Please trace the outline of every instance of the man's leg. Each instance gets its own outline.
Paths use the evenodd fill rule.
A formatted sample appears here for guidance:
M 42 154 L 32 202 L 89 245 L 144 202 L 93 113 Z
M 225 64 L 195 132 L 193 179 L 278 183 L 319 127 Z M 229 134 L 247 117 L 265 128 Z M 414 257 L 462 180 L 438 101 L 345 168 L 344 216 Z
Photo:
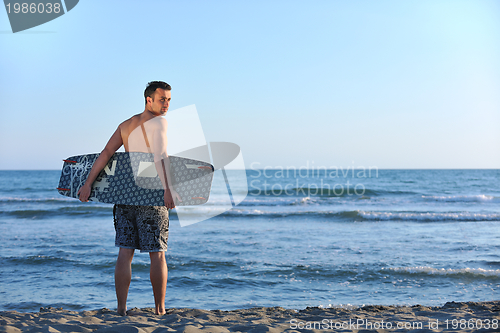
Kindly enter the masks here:
M 150 266 L 150 278 L 153 290 L 155 302 L 155 312 L 157 315 L 161 315 L 165 314 L 165 298 L 167 283 L 168 274 L 168 270 L 165 258 L 165 252 L 161 251 L 162 252 L 150 252 L 151 265 Z
M 134 254 L 134 249 L 120 248 L 116 264 L 115 271 L 115 286 L 117 298 L 117 312 L 122 316 L 126 315 L 127 306 L 126 305 L 129 288 L 130 285 L 132 272 L 131 265 Z

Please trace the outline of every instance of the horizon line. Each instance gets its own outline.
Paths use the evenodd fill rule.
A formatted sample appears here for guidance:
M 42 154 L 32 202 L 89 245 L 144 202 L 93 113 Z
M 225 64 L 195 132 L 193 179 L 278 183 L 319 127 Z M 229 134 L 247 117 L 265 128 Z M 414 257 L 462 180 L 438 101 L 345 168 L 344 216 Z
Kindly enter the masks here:
M 411 168 L 378 168 L 375 166 L 364 168 L 356 168 L 348 167 L 344 168 L 340 166 L 336 169 L 347 170 L 365 170 L 369 168 L 380 170 L 500 170 L 500 167 L 496 168 L 485 167 L 473 168 Z M 267 170 L 271 171 L 274 170 L 300 169 L 303 170 L 337 170 L 334 168 L 325 168 L 323 167 L 309 168 L 289 166 L 285 168 L 256 168 L 234 169 L 224 169 L 227 170 L 262 170 L 262 171 Z M 61 171 L 61 169 L 0 169 L 0 171 Z

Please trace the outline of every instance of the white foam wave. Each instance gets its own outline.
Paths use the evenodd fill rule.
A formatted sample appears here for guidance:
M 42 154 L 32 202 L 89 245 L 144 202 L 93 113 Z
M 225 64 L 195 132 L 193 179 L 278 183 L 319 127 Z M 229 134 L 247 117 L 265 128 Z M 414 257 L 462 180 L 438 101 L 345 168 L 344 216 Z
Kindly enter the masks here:
M 298 205 L 302 205 L 317 204 L 317 200 L 308 196 L 297 200 L 295 200 L 290 204 L 295 206 Z
M 359 306 L 354 305 L 347 303 L 349 304 L 337 304 L 339 305 L 333 304 L 329 304 L 326 306 L 321 304 L 317 306 L 319 307 L 317 308 L 324 309 L 340 309 L 351 310 L 355 310 L 361 307 L 364 307 L 365 305 L 366 304 L 362 304 Z
M 255 209 L 250 210 L 236 209 L 232 209 L 231 212 L 232 214 L 237 215 L 264 215 L 272 213 L 261 210 Z
M 437 221 L 500 221 L 500 214 L 496 213 L 482 213 L 460 212 L 431 213 L 427 212 L 370 212 L 358 211 L 358 214 L 362 217 L 369 220 L 391 220 L 414 221 L 424 221 L 428 222 Z
M 37 198 L 17 197 L 0 197 L 0 202 L 40 202 L 55 201 L 59 201 L 64 202 L 77 200 L 74 198 L 66 197 L 60 196 L 62 197 L 43 197 Z
M 464 196 L 422 196 L 423 199 L 444 202 L 486 202 L 495 199 L 495 197 L 494 196 L 486 195 L 466 195 Z
M 413 274 L 417 274 L 422 273 L 432 275 L 458 275 L 469 274 L 481 276 L 494 277 L 500 277 L 500 269 L 494 270 L 488 270 L 480 268 L 473 268 L 453 269 L 435 268 L 424 266 L 419 266 L 415 267 L 407 267 L 387 268 L 383 269 L 397 272 L 401 272 Z

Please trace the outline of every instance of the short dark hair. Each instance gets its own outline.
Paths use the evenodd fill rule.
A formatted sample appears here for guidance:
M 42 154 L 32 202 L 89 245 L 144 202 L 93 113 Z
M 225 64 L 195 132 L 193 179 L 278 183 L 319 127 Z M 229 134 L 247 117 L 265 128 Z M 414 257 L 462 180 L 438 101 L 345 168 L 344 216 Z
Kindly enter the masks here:
M 157 89 L 160 88 L 166 90 L 171 90 L 171 86 L 167 83 L 162 81 L 152 81 L 150 82 L 149 82 L 144 92 L 145 102 L 147 105 L 147 97 L 152 97 L 152 96 Z

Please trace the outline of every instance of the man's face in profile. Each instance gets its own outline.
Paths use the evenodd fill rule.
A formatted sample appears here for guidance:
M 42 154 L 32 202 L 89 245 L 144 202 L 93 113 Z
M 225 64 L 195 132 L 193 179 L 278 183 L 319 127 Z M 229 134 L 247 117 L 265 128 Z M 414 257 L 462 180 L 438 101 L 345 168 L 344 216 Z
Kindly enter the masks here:
M 170 90 L 166 90 L 159 88 L 157 88 L 151 100 L 151 112 L 157 116 L 163 116 L 167 113 L 169 106 L 171 98 L 171 92 Z

